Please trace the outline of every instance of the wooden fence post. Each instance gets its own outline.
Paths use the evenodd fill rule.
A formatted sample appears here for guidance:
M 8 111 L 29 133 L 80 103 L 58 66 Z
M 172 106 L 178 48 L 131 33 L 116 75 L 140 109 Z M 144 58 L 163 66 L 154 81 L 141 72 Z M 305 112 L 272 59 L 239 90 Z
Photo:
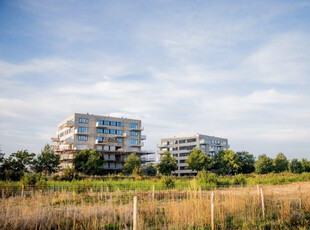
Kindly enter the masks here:
M 261 199 L 262 209 L 263 219 L 265 219 L 265 208 L 264 199 L 263 188 L 260 189 L 261 195 Z
M 210 200 L 211 204 L 211 229 L 213 230 L 215 229 L 214 220 L 214 191 L 212 191 Z
M 133 203 L 133 230 L 137 230 L 137 196 L 134 196 Z
M 155 185 L 153 185 L 152 192 L 152 199 L 154 202 L 155 196 Z
M 21 194 L 22 198 L 24 195 L 24 185 L 22 185 L 22 189 Z

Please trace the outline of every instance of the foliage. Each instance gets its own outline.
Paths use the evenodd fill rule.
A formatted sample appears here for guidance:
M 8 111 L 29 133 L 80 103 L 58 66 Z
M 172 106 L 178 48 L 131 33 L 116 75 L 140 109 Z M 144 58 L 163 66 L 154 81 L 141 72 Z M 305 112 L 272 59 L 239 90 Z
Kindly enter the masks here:
M 43 175 L 34 173 L 25 173 L 23 177 L 21 179 L 21 183 L 25 186 L 34 186 L 41 187 L 46 185 L 46 179 Z
M 92 149 L 85 149 L 76 154 L 73 160 L 73 163 L 76 171 L 79 172 L 83 173 L 87 175 L 103 175 L 104 173 L 104 157 L 100 155 L 99 154 L 96 150 Z
M 0 176 L 2 180 L 10 180 L 17 181 L 21 179 L 25 173 L 29 171 L 30 167 L 32 167 L 34 163 L 34 159 L 35 155 L 34 153 L 30 153 L 26 150 L 21 150 L 14 153 L 12 153 L 9 157 L 5 159 L 1 167 L 1 169 Z
M 214 162 L 211 156 L 207 155 L 201 150 L 195 147 L 188 157 L 186 161 L 187 164 L 187 168 L 192 170 L 195 171 L 200 171 L 203 169 L 207 169 L 205 170 L 211 169 L 214 164 Z
M 159 172 L 164 175 L 171 175 L 172 172 L 176 170 L 177 170 L 178 166 L 177 167 L 177 162 L 176 158 L 172 157 L 169 151 L 165 151 L 162 156 L 160 162 L 157 166 Z
M 236 152 L 236 156 L 237 155 L 240 162 L 241 162 L 240 169 L 237 171 L 240 173 L 246 174 L 254 172 L 255 170 L 254 163 L 255 165 L 255 157 L 251 154 L 245 151 L 241 151 L 243 152 Z
M 49 174 L 50 174 L 57 171 L 60 163 L 60 157 L 59 155 L 55 155 L 53 149 L 49 146 L 51 145 L 46 144 L 44 148 L 41 152 L 41 154 L 40 154 L 35 162 L 35 171 L 38 172 L 43 172 Z
M 241 167 L 241 162 L 238 155 L 237 154 L 236 155 L 234 151 L 225 149 L 218 152 L 215 156 L 215 167 L 221 175 L 222 174 L 237 174 Z
M 303 170 L 302 165 L 302 163 L 297 159 L 295 158 L 291 160 L 290 167 L 290 171 L 293 173 L 302 173 Z
M 147 163 L 144 168 L 144 174 L 148 176 L 155 176 L 157 172 L 157 170 L 154 164 L 150 163 Z
M 76 172 L 74 168 L 66 168 L 63 172 L 63 173 L 60 177 L 59 179 L 63 181 L 66 181 L 79 180 L 80 178 L 79 174 Z
M 135 167 L 132 172 L 132 175 L 135 177 L 142 176 L 143 172 L 143 169 L 140 167 Z
M 171 176 L 163 176 L 161 180 L 161 182 L 165 189 L 170 189 L 175 188 L 175 181 L 173 177 Z
M 205 184 L 206 184 L 212 187 L 216 187 L 218 183 L 218 176 L 214 173 L 208 172 L 204 169 L 199 172 L 198 172 L 197 176 L 198 180 L 202 185 Z
M 301 161 L 302 168 L 303 172 L 310 172 L 310 162 L 306 159 L 304 157 Z
M 242 174 L 237 174 L 239 175 L 235 175 L 233 178 L 232 183 L 235 185 L 246 185 L 247 183 L 246 177 Z
M 132 174 L 135 168 L 137 168 L 136 171 L 141 168 L 141 162 L 142 164 L 140 157 L 137 156 L 136 153 L 131 153 L 127 158 L 124 164 L 122 169 L 123 173 L 128 174 Z
M 276 173 L 281 172 L 288 171 L 289 167 L 289 162 L 286 157 L 283 153 L 279 153 L 273 161 L 274 166 L 274 170 Z
M 272 158 L 266 156 L 268 155 L 264 154 L 259 156 L 257 161 L 255 163 L 255 172 L 259 174 L 264 174 L 272 172 L 274 169 L 273 162 Z

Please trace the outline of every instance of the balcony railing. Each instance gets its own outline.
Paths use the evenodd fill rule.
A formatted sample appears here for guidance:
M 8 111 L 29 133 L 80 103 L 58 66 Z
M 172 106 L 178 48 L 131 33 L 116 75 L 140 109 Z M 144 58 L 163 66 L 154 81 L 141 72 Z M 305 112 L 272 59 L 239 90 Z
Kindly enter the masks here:
M 118 134 L 116 134 L 115 137 L 120 138 L 125 138 L 127 135 L 128 134 L 124 133 L 120 135 Z
M 140 127 L 130 128 L 131 131 L 143 131 L 144 129 L 144 127 L 142 126 Z
M 141 135 L 141 140 L 146 140 L 147 139 L 146 135 Z
M 108 145 L 112 143 L 117 144 L 122 144 L 120 143 L 116 140 L 110 139 L 106 139 L 100 140 L 96 139 L 95 142 L 96 145 Z
M 163 144 L 158 144 L 157 147 L 160 148 L 167 148 L 168 146 L 168 144 L 166 143 L 161 143 Z
M 96 122 L 96 127 L 100 128 L 101 127 L 109 127 L 109 125 L 105 125 L 103 122 L 101 125 L 99 121 Z
M 59 142 L 59 138 L 57 137 L 52 137 L 51 140 L 53 142 Z
M 69 120 L 63 125 L 66 127 L 73 127 L 74 125 L 74 121 L 73 120 Z
M 64 140 L 64 144 L 66 145 L 70 145 L 73 144 L 73 139 L 72 138 L 68 138 Z
M 89 135 L 89 132 L 82 132 L 77 129 L 75 129 L 74 132 L 76 135 Z
M 134 144 L 130 144 L 131 147 L 140 147 L 144 146 L 144 143 L 142 142 L 140 143 Z

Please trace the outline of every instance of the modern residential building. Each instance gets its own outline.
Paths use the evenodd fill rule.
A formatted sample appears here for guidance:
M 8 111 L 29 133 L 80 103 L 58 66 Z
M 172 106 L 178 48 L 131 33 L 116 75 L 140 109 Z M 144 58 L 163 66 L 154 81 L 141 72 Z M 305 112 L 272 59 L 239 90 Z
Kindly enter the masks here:
M 178 170 L 172 173 L 180 176 L 197 174 L 191 170 L 186 169 L 186 161 L 191 151 L 196 147 L 200 149 L 207 154 L 213 157 L 215 153 L 221 150 L 229 148 L 228 139 L 224 138 L 217 137 L 199 134 L 196 134 L 191 136 L 179 137 L 165 138 L 160 140 L 160 144 L 158 146 L 158 154 L 161 155 L 166 151 L 169 151 L 172 155 L 172 156 L 176 158 L 178 163 Z
M 134 152 L 141 156 L 153 153 L 147 152 L 143 152 L 141 149 L 144 144 L 142 141 L 146 140 L 146 136 L 142 135 L 143 127 L 141 124 L 141 120 L 103 116 L 88 114 L 75 113 L 59 123 L 57 128 L 56 137 L 50 139 L 57 144 L 52 146 L 57 154 L 59 154 L 61 159 L 61 168 L 72 167 L 74 155 L 79 151 L 85 149 L 95 149 L 105 156 L 105 167 L 108 171 L 113 172 L 121 171 L 122 165 L 129 154 Z

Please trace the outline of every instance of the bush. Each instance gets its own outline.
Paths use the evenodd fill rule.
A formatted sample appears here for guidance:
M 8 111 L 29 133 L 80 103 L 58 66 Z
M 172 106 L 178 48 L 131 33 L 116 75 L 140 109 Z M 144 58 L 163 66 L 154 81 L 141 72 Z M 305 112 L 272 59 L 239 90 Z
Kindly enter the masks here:
M 32 186 L 41 187 L 46 185 L 46 180 L 45 176 L 41 175 L 42 174 L 29 173 L 25 173 L 21 180 L 21 183 L 25 186 Z
M 205 184 L 210 186 L 215 187 L 218 185 L 218 178 L 216 174 L 215 173 L 207 172 L 207 171 L 203 169 L 202 171 L 198 172 L 197 176 L 200 183 Z
M 66 181 L 79 180 L 80 178 L 79 174 L 76 172 L 74 168 L 66 168 L 64 171 L 63 175 L 59 178 L 63 181 Z
M 164 188 L 166 189 L 170 189 L 175 188 L 175 181 L 173 177 L 169 176 L 163 176 L 161 180 L 161 182 Z
M 233 178 L 232 183 L 235 185 L 246 185 L 247 183 L 246 177 L 242 174 L 237 174 L 239 175 L 235 175 Z

